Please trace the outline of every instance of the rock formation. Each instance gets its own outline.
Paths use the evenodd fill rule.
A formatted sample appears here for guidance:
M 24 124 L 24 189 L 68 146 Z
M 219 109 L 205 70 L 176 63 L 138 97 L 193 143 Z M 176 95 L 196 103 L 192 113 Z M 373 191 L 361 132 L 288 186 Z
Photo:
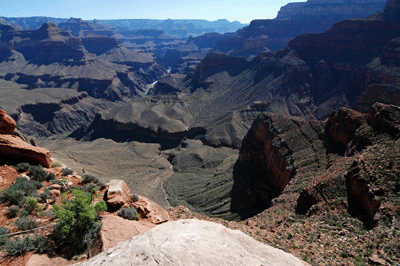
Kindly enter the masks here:
M 267 20 L 253 20 L 250 25 L 238 31 L 234 34 L 230 36 L 217 41 L 214 50 L 246 57 L 253 56 L 268 49 L 275 50 L 281 49 L 287 45 L 289 41 L 299 35 L 309 33 L 320 33 L 330 28 L 334 23 L 348 19 L 361 18 L 370 16 L 382 10 L 385 5 L 385 0 L 346 1 L 314 1 L 310 0 L 304 3 L 290 3 L 286 6 L 282 7 L 276 18 Z
M 16 123 L 9 115 L 8 116 L 4 110 L 0 109 L 0 134 L 13 134 L 14 131 L 16 127 Z
M 348 207 L 349 213 L 355 217 L 359 217 L 363 221 L 367 228 L 372 228 L 376 223 L 375 215 L 380 207 L 381 203 L 377 198 L 376 200 L 374 193 L 370 189 L 369 185 L 369 181 L 364 178 L 361 173 L 361 167 L 355 161 L 345 176 L 347 189 Z
M 197 220 L 180 220 L 178 221 L 165 223 L 152 229 L 146 233 L 119 244 L 113 248 L 77 265 L 83 266 L 88 265 L 124 265 L 128 264 L 137 265 L 207 265 L 295 265 L 303 266 L 308 264 L 283 251 L 263 244 L 241 232 L 228 229 L 221 225 L 209 222 Z
M 16 136 L 12 135 L 16 127 L 15 121 L 9 116 L 8 116 L 4 110 L 0 109 L 0 157 L 7 159 L 13 158 L 12 159 L 19 162 L 31 162 L 37 164 L 41 164 L 46 167 L 50 167 L 51 163 L 51 157 L 50 153 L 47 149 L 33 146 L 22 139 Z
M 129 188 L 123 180 L 116 180 L 114 179 L 109 181 L 109 188 L 107 192 L 107 199 L 106 201 L 107 205 L 113 208 L 116 207 L 120 207 L 130 200 L 130 190 Z
M 152 201 L 142 196 L 138 196 L 140 197 L 135 201 L 130 204 L 132 206 L 136 209 L 142 218 L 146 218 L 147 219 L 153 224 L 159 224 L 170 221 L 171 219 L 168 214 L 168 212 L 159 206 L 159 205 Z
M 34 164 L 41 164 L 45 167 L 51 167 L 51 157 L 50 153 L 47 149 L 33 146 L 27 143 L 18 137 L 10 135 L 0 135 L 0 156 L 12 158 L 19 162 L 30 162 Z
M 269 113 L 260 115 L 254 122 L 244 139 L 240 151 L 234 174 L 234 183 L 231 194 L 232 198 L 231 211 L 240 213 L 244 217 L 252 216 L 249 207 L 267 208 L 270 205 L 273 198 L 278 197 L 296 174 L 297 169 L 320 168 L 324 168 L 326 165 L 325 150 L 323 141 L 324 131 L 324 124 L 319 121 L 307 121 L 275 114 Z

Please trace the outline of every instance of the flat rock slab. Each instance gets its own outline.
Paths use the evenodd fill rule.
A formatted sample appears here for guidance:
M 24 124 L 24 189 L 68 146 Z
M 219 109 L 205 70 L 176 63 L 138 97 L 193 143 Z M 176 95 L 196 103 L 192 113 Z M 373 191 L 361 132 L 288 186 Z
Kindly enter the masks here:
M 23 140 L 16 136 L 11 135 L 1 134 L 0 137 L 0 156 L 12 157 L 16 159 L 21 162 L 25 162 L 38 163 L 48 168 L 51 167 L 51 157 L 50 153 L 47 149 L 39 147 L 33 146 L 23 141 Z
M 198 220 L 180 220 L 162 224 L 141 235 L 136 236 L 129 240 L 121 243 L 117 245 L 113 248 L 94 257 L 82 263 L 76 264 L 82 266 L 91 266 L 100 265 L 104 266 L 113 265 L 183 265 L 187 266 L 210 265 L 217 265 L 221 266 L 230 265 L 246 265 L 250 266 L 271 265 L 277 266 L 281 265 L 302 266 L 307 265 L 292 255 L 283 251 L 264 244 L 239 231 L 229 229 L 219 224 Z

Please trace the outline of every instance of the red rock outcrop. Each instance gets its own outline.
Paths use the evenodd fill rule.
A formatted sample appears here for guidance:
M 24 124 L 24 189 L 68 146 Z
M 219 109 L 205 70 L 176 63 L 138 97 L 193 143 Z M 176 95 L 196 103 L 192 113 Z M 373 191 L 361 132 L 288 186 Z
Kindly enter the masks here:
M 383 104 L 381 103 L 375 103 L 372 107 L 368 115 L 367 121 L 376 130 L 385 132 L 389 133 L 392 137 L 396 139 L 400 138 L 400 108 L 399 106 Z
M 364 113 L 368 113 L 372 105 L 378 102 L 386 104 L 390 104 L 399 105 L 400 101 L 400 88 L 399 84 L 373 84 L 368 86 L 364 92 L 358 98 L 355 104 L 354 109 L 360 112 Z
M 351 215 L 355 217 L 361 217 L 361 219 L 368 228 L 372 228 L 376 223 L 375 215 L 380 207 L 381 202 L 374 197 L 374 193 L 370 190 L 369 185 L 369 181 L 363 177 L 361 173 L 361 169 L 357 162 L 354 162 L 350 169 L 345 175 L 347 190 L 348 206 L 348 210 Z
M 354 110 L 346 108 L 342 108 L 337 111 L 333 111 L 329 117 L 326 123 L 326 134 L 329 139 L 332 143 L 331 148 L 337 152 L 344 152 L 344 154 L 349 155 L 358 150 L 360 150 L 372 143 L 373 134 L 372 129 L 367 122 L 366 115 L 358 112 Z
M 323 141 L 324 123 L 319 121 L 306 121 L 301 119 L 269 113 L 264 113 L 256 119 L 244 139 L 240 150 L 239 157 L 234 174 L 235 181 L 232 191 L 232 209 L 242 209 L 247 207 L 242 203 L 235 207 L 236 198 L 242 197 L 241 201 L 245 201 L 246 196 L 242 196 L 245 192 L 253 203 L 266 206 L 270 204 L 272 199 L 279 196 L 295 175 L 298 168 L 318 167 L 325 167 L 326 163 Z
M 122 180 L 111 180 L 109 183 L 109 188 L 107 192 L 107 198 L 106 202 L 108 206 L 113 207 L 120 207 L 124 205 L 125 203 L 129 202 L 130 198 L 129 193 L 130 195 L 130 190 L 126 183 Z
M 18 161 L 23 162 L 30 162 L 36 164 L 40 164 L 47 168 L 51 167 L 51 157 L 50 153 L 47 149 L 33 146 L 24 141 L 16 136 L 8 135 L 0 135 L 0 156 L 10 157 Z
M 136 209 L 142 218 L 146 218 L 150 220 L 152 224 L 159 224 L 170 221 L 171 219 L 167 211 L 160 207 L 159 205 L 152 201 L 142 196 L 140 196 L 138 200 L 130 204 L 132 206 Z
M 14 131 L 16 127 L 16 123 L 9 115 L 8 116 L 4 110 L 0 109 L 0 134 L 13 134 Z

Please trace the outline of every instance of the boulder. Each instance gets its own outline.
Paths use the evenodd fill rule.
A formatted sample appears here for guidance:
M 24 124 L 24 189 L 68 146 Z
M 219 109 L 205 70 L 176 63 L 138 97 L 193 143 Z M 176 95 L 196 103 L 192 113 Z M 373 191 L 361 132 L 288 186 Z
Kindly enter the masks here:
M 60 190 L 54 189 L 50 191 L 50 192 L 52 196 L 57 198 L 57 197 L 61 196 L 61 194 Z
M 122 180 L 111 180 L 109 184 L 109 188 L 107 194 L 107 205 L 111 207 L 118 207 L 122 206 L 127 202 L 130 200 L 130 190 L 126 183 Z
M 111 215 L 104 215 L 101 220 L 102 224 L 103 224 L 97 237 L 92 243 L 89 249 L 89 257 L 93 257 L 98 254 L 104 251 L 108 250 L 116 245 L 129 239 L 134 236 L 142 234 L 152 229 L 155 225 L 151 223 L 144 221 L 131 221 L 117 216 Z
M 12 119 L 9 115 L 8 116 L 4 110 L 0 109 L 0 134 L 13 134 L 14 131 L 16 127 L 16 123 L 13 118 Z
M 50 153 L 47 149 L 30 145 L 30 144 L 25 142 L 17 136 L 2 134 L 4 135 L 0 135 L 0 157 L 3 156 L 7 158 L 10 157 L 20 162 L 28 162 L 36 164 L 40 164 L 47 168 L 51 168 L 51 157 Z
M 132 203 L 132 206 L 137 209 L 138 213 L 140 214 L 142 218 L 146 218 L 150 220 L 153 224 L 159 224 L 170 221 L 171 219 L 167 211 L 160 206 L 154 202 L 142 196 L 140 196 L 138 200 Z
M 217 265 L 221 266 L 228 265 L 265 265 L 282 265 L 301 266 L 308 265 L 292 255 L 278 249 L 269 246 L 257 241 L 244 233 L 240 231 L 229 229 L 219 224 L 206 221 L 196 220 L 180 220 L 166 223 L 158 226 L 143 234 L 134 237 L 113 247 L 113 248 L 77 265 L 85 266 L 88 265 L 92 266 L 99 265 L 105 266 L 112 265 L 183 265 L 187 266 L 194 265 Z

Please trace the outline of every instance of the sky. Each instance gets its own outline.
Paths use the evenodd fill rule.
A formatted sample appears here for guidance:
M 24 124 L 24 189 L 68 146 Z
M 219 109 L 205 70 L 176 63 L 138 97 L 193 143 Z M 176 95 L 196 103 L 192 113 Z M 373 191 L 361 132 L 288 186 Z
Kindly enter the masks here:
M 123 0 L 33 0 L 0 0 L 0 16 L 9 17 L 20 17 L 43 16 L 63 18 L 81 18 L 85 20 L 100 19 L 169 19 L 204 19 L 212 21 L 219 19 L 226 19 L 230 21 L 239 21 L 243 23 L 248 23 L 254 19 L 270 19 L 275 18 L 280 7 L 291 1 L 288 0 L 264 1 L 258 0 L 207 0 L 203 1 L 185 0 L 169 0 L 165 1 L 157 0 L 133 0 L 129 1 Z M 297 0 L 300 2 L 306 0 Z

